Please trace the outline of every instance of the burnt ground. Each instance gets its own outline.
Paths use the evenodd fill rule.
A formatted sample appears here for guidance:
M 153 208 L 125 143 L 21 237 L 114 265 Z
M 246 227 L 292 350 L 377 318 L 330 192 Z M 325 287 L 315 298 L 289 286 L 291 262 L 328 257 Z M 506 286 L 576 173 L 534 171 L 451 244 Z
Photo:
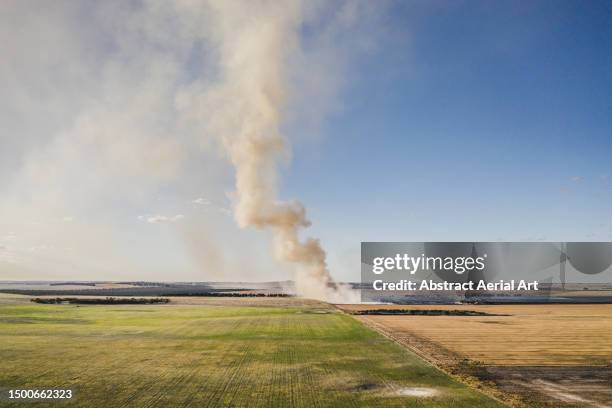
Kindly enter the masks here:
M 493 382 L 496 388 L 507 394 L 517 394 L 528 406 L 557 407 L 601 407 L 612 406 L 612 367 L 584 366 L 484 366 L 476 370 L 476 375 L 480 380 Z

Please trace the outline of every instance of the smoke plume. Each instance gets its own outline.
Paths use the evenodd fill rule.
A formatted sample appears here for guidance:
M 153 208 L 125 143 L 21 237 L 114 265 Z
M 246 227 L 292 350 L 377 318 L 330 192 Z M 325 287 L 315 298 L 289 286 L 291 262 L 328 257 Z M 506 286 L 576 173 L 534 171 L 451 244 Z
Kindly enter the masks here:
M 252 227 L 273 232 L 274 255 L 280 261 L 292 263 L 296 266 L 296 289 L 300 295 L 335 302 L 348 301 L 353 294 L 347 289 L 333 283 L 326 264 L 326 254 L 318 239 L 310 238 L 300 240 L 299 230 L 310 226 L 304 206 L 298 201 L 281 201 L 277 198 L 276 185 L 277 166 L 280 159 L 288 155 L 287 143 L 280 131 L 282 110 L 287 92 L 285 67 L 288 59 L 299 50 L 299 32 L 302 11 L 298 2 L 257 2 L 257 8 L 236 7 L 235 3 L 221 2 L 213 6 L 217 17 L 216 38 L 220 54 L 221 82 L 212 90 L 209 105 L 213 117 L 212 131 L 221 139 L 223 147 L 235 170 L 236 184 L 234 215 L 240 227 Z

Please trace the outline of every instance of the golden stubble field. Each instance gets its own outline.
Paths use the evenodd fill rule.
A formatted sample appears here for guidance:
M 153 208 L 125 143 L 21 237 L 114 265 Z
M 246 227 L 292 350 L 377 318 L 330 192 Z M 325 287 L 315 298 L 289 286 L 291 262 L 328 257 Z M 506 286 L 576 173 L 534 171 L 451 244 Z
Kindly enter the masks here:
M 612 304 L 598 305 L 409 305 L 343 305 L 342 309 L 349 311 L 364 309 L 424 309 L 469 310 L 488 313 L 494 316 L 418 316 L 384 315 L 357 316 L 361 321 L 370 321 L 383 326 L 398 336 L 405 334 L 416 335 L 436 343 L 448 350 L 484 364 L 505 365 L 612 365 Z
M 612 407 L 612 305 L 558 305 L 343 305 L 338 307 L 349 313 L 377 309 L 422 310 L 467 310 L 488 314 L 479 316 L 362 315 L 354 317 L 446 371 L 484 388 L 513 405 L 535 407 Z

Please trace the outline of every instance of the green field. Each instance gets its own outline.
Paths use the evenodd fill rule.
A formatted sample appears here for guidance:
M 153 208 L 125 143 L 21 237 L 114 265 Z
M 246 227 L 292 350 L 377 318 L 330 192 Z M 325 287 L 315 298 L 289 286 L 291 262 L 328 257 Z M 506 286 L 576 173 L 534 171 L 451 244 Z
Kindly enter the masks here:
M 154 305 L 100 306 L 44 305 L 6 302 L 0 305 L 0 386 L 3 395 L 2 406 L 25 406 L 168 407 L 172 406 L 225 407 L 492 407 L 499 404 L 456 382 L 399 346 L 367 328 L 349 316 L 323 306 L 252 307 L 233 304 L 225 306 L 201 305 Z M 75 390 L 72 402 L 56 402 L 11 404 L 6 401 L 6 389 L 62 388 Z M 437 393 L 434 397 L 401 396 L 406 387 L 423 387 Z

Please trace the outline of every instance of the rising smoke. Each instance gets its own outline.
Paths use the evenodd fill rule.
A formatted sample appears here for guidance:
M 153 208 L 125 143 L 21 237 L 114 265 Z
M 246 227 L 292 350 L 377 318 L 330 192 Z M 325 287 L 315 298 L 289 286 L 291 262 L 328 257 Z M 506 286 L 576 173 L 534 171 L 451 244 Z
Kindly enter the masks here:
M 286 62 L 299 46 L 299 31 L 302 20 L 302 10 L 299 2 L 257 2 L 257 9 L 230 2 L 213 3 L 217 23 L 215 39 L 218 43 L 221 72 L 221 82 L 211 91 L 209 105 L 213 119 L 211 131 L 218 136 L 235 170 L 236 186 L 234 216 L 240 227 L 252 227 L 272 231 L 275 257 L 280 261 L 293 263 L 296 267 L 296 290 L 300 295 L 335 302 L 354 301 L 355 294 L 347 288 L 333 283 L 326 264 L 326 254 L 318 239 L 310 238 L 300 240 L 299 230 L 310 226 L 304 206 L 298 201 L 278 201 L 276 189 L 276 179 L 278 160 L 287 155 L 287 144 L 280 131 L 282 110 L 287 92 Z

